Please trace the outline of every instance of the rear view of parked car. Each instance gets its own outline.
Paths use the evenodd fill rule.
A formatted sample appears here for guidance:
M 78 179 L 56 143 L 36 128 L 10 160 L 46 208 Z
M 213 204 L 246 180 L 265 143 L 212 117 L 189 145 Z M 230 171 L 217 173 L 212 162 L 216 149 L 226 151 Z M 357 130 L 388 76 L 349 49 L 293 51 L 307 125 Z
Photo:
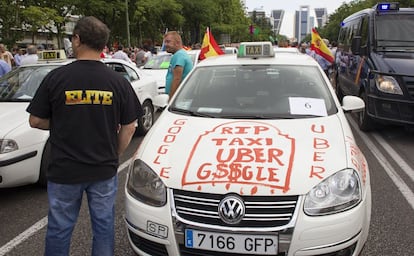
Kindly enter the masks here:
M 0 188 L 13 187 L 29 184 L 38 183 L 41 185 L 46 185 L 46 175 L 50 152 L 48 140 L 50 132 L 31 128 L 28 121 L 30 115 L 25 111 L 36 92 L 43 78 L 52 70 L 73 61 L 74 60 L 57 60 L 58 53 L 51 53 L 46 56 L 55 56 L 56 60 L 42 58 L 37 64 L 27 65 L 23 65 L 0 78 Z M 155 119 L 154 114 L 153 98 L 157 95 L 155 79 L 145 74 L 134 65 L 117 59 L 106 59 L 102 61 L 109 67 L 123 75 L 131 84 L 141 103 L 144 111 L 144 116 L 138 120 L 137 135 L 145 135 L 150 129 Z

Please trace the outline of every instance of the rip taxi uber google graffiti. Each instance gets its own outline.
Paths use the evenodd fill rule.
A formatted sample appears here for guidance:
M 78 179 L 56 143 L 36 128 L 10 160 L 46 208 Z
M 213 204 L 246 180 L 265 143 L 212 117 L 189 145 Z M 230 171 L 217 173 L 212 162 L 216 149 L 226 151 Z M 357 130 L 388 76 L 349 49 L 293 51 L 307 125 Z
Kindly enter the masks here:
M 221 124 L 198 136 L 188 156 L 182 178 L 182 186 L 196 186 L 197 190 L 206 190 L 206 187 L 224 186 L 227 191 L 233 186 L 233 190 L 238 189 L 240 194 L 255 194 L 261 189 L 268 189 L 272 195 L 277 189 L 287 193 L 289 189 L 295 152 L 296 139 L 287 134 L 282 133 L 279 129 L 267 123 L 248 121 L 236 121 Z M 309 171 L 309 178 L 323 179 L 325 169 L 322 165 L 324 161 L 324 152 L 330 148 L 329 143 L 325 138 L 317 137 L 325 133 L 324 126 L 311 126 L 310 131 L 313 135 L 313 152 L 312 157 L 313 163 Z M 181 132 L 187 121 L 183 119 L 173 121 L 163 139 L 163 144 L 157 149 L 157 153 L 153 163 L 161 166 L 160 175 L 163 179 L 168 179 L 173 171 L 170 166 L 163 166 L 163 160 L 169 152 L 171 144 L 177 140 L 177 136 L 184 136 Z
M 351 154 L 351 162 L 355 170 L 356 170 L 361 174 L 362 180 L 362 182 L 365 186 L 367 176 L 368 166 L 367 162 L 364 156 L 360 150 L 356 143 L 352 138 L 348 137 L 346 137 L 346 141 L 349 145 L 349 149 Z

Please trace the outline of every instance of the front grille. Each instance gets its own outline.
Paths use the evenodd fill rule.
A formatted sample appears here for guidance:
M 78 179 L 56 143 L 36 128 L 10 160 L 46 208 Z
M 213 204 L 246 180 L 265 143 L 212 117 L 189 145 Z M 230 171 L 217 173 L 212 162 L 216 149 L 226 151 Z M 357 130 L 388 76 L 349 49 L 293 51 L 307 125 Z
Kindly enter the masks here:
M 154 242 L 141 237 L 132 232 L 133 231 L 128 230 L 128 234 L 129 234 L 131 240 L 135 246 L 146 253 L 151 255 L 154 256 L 164 256 L 168 255 L 165 245 Z
M 404 81 L 406 87 L 409 94 L 411 98 L 411 100 L 414 100 L 414 77 L 404 77 L 403 81 Z
M 294 213 L 298 198 L 298 196 L 240 196 L 244 201 L 246 207 L 245 211 L 245 215 L 241 222 L 236 225 L 227 224 L 220 219 L 218 212 L 218 206 L 220 202 L 226 195 L 217 194 L 194 192 L 179 190 L 173 190 L 174 197 L 175 209 L 179 217 L 188 221 L 211 225 L 234 227 L 252 227 L 256 228 L 267 227 L 280 227 L 288 224 L 292 218 Z
M 185 246 L 181 245 L 180 246 L 180 255 L 183 256 L 243 256 L 239 254 L 220 252 L 211 251 L 196 249 L 186 248 Z M 287 254 L 283 253 L 280 253 L 276 255 L 274 256 L 284 256 Z M 259 256 L 261 254 L 255 254 L 255 256 Z M 249 255 L 246 254 L 246 256 L 251 256 L 251 254 Z

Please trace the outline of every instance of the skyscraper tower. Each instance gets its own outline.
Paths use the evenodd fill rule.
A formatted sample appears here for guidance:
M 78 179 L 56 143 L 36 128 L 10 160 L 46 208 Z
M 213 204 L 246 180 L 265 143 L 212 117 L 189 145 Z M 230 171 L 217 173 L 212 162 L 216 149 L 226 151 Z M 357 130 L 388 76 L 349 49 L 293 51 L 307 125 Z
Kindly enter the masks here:
M 295 23 L 294 27 L 295 27 L 294 31 L 294 35 L 298 42 L 300 42 L 305 38 L 307 34 L 309 34 L 313 25 L 312 23 L 311 25 L 310 14 L 310 7 L 308 6 L 300 6 L 300 10 L 295 12 Z
M 283 10 L 272 10 L 271 13 L 271 19 L 273 30 L 272 28 L 273 32 L 274 35 L 278 35 L 280 32 L 281 26 L 285 11 Z
M 317 26 L 320 28 L 324 26 L 325 26 L 328 21 L 328 16 L 327 9 L 325 8 L 314 8 L 317 22 Z

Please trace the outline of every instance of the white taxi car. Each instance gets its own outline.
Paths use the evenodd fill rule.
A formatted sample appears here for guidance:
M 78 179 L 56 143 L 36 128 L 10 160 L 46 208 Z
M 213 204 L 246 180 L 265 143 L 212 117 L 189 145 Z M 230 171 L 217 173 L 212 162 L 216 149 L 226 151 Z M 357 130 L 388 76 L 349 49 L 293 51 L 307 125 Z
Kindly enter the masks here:
M 365 106 L 360 99 L 353 97 L 344 98 L 343 105 L 339 103 L 329 82 L 323 71 L 311 57 L 301 54 L 281 54 L 275 56 L 270 42 L 241 43 L 238 55 L 226 55 L 205 59 L 189 74 L 140 145 L 129 167 L 126 185 L 126 211 L 125 218 L 130 245 L 138 255 L 202 256 L 223 255 L 229 256 L 256 255 L 302 256 L 309 255 L 355 256 L 360 253 L 368 236 L 371 212 L 371 200 L 370 177 L 367 161 L 358 147 L 346 118 L 345 112 L 361 110 Z M 157 100 L 166 99 L 168 95 L 159 95 Z
M 163 52 L 151 56 L 144 66 L 140 67 L 144 70 L 145 73 L 152 75 L 156 79 L 157 83 L 158 93 L 161 94 L 165 94 L 166 75 L 168 71 L 170 61 L 172 57 L 172 53 Z M 199 60 L 200 50 L 188 50 L 187 52 L 191 59 L 193 63 L 193 67 L 197 66 Z
M 52 70 L 68 63 L 73 60 L 57 60 L 51 61 L 47 58 L 43 58 L 37 64 L 21 66 L 5 75 L 0 78 L 0 188 L 13 187 L 34 183 L 38 183 L 42 185 L 46 185 L 46 169 L 49 159 L 49 146 L 48 142 L 49 132 L 31 128 L 28 121 L 29 115 L 26 111 L 27 107 L 44 77 Z M 114 70 L 121 73 L 129 80 L 141 103 L 144 111 L 144 117 L 138 121 L 137 134 L 145 134 L 152 126 L 154 120 L 154 107 L 152 103 L 155 96 L 157 95 L 155 79 L 145 74 L 135 66 L 124 61 L 115 59 L 106 59 L 102 61 Z

